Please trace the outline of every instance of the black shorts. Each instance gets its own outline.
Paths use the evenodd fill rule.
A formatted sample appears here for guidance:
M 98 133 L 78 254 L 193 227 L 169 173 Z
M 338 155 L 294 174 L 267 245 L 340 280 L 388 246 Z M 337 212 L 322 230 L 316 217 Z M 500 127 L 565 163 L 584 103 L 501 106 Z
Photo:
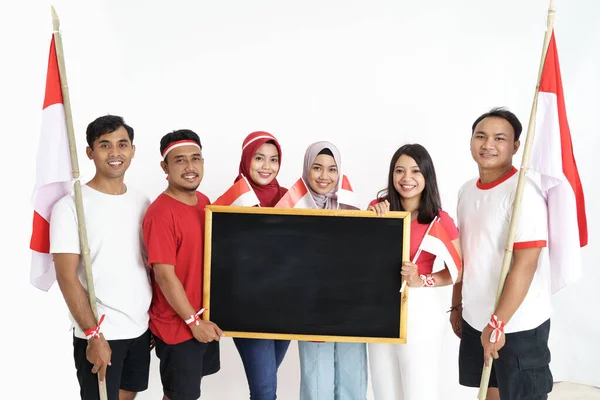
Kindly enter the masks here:
M 201 343 L 195 339 L 191 339 L 181 343 L 173 345 L 167 344 L 155 335 L 156 349 L 157 356 L 160 360 L 160 372 L 163 389 L 164 394 L 171 400 L 195 400 L 199 398 L 201 393 L 200 388 L 202 377 L 216 373 L 220 368 L 220 355 L 219 342 L 215 341 L 207 343 Z
M 548 346 L 548 340 L 550 328 L 550 319 L 534 329 L 506 334 L 506 341 L 504 347 L 498 352 L 499 358 L 493 362 L 489 383 L 489 387 L 498 387 L 502 400 L 544 400 L 548 398 L 547 394 L 553 389 L 553 378 L 549 366 L 551 356 Z M 462 336 L 459 353 L 459 383 L 464 386 L 479 388 L 483 366 L 483 348 L 481 342 L 481 333 L 462 320 Z
M 108 341 L 111 348 L 111 365 L 107 367 L 106 381 L 108 400 L 119 400 L 119 390 L 134 392 L 141 392 L 148 388 L 150 360 L 150 331 L 148 330 L 138 338 Z M 91 373 L 93 366 L 86 358 L 87 340 L 78 338 L 74 336 L 73 340 L 75 365 L 80 388 L 81 400 L 95 400 L 99 399 L 98 379 L 97 374 Z

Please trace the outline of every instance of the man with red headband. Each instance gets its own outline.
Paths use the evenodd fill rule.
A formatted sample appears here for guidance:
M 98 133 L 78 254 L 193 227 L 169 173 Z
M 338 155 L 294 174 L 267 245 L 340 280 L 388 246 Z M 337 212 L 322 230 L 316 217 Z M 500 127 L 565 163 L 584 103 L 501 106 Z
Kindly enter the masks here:
M 213 322 L 200 320 L 202 310 L 202 291 L 205 208 L 210 202 L 207 196 L 197 191 L 203 177 L 203 166 L 202 147 L 198 135 L 190 130 L 178 130 L 165 135 L 161 140 L 160 149 L 163 160 L 161 166 L 168 178 L 168 187 L 149 207 L 143 222 L 143 234 L 148 253 L 148 261 L 152 271 L 153 298 L 150 310 L 150 328 L 155 337 L 157 355 L 160 360 L 160 372 L 164 395 L 163 400 L 194 400 L 200 398 L 200 386 L 202 377 L 217 372 L 220 368 L 218 340 L 224 334 Z

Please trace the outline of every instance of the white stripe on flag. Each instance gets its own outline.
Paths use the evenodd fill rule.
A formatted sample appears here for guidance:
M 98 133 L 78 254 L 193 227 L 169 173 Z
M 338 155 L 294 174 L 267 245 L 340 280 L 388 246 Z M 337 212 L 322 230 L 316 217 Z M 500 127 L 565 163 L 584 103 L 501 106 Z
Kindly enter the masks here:
M 252 207 L 260 203 L 260 202 L 257 197 L 253 190 L 251 190 L 247 192 L 242 194 L 229 205 L 234 206 L 247 206 Z
M 338 204 L 342 204 L 344 205 L 353 207 L 357 209 L 361 209 L 361 208 L 356 195 L 353 191 L 351 186 L 349 180 L 344 174 L 340 180 L 339 188 L 337 194 L 337 200 Z
M 562 169 L 562 153 L 560 128 L 557 101 L 557 97 L 554 93 L 540 92 L 536 117 L 536 133 L 532 150 L 531 163 L 531 169 L 541 174 L 540 178 L 542 189 L 546 197 L 548 209 L 548 251 L 551 269 L 551 289 L 553 293 L 578 280 L 582 275 L 582 261 L 580 247 L 580 237 L 577 216 L 577 206 L 575 194 Z
M 32 250 L 30 277 L 30 283 L 35 287 L 45 291 L 48 291 L 52 285 L 56 280 L 56 274 L 53 262 L 53 259 L 51 254 L 42 253 Z
M 49 221 L 52 208 L 56 202 L 70 191 L 72 176 L 68 140 L 64 110 L 63 104 L 54 104 L 45 108 L 42 113 L 42 130 L 39 143 L 36 168 L 36 183 L 32 198 L 34 209 L 45 219 Z

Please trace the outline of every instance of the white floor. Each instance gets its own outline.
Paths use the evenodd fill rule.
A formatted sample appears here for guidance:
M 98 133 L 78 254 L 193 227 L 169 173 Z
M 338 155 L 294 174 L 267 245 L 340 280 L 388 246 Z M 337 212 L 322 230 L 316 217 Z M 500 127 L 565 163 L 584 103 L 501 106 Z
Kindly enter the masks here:
M 553 390 L 549 397 L 550 400 L 589 400 L 600 399 L 600 389 L 594 387 L 565 382 L 558 383 L 555 383 Z

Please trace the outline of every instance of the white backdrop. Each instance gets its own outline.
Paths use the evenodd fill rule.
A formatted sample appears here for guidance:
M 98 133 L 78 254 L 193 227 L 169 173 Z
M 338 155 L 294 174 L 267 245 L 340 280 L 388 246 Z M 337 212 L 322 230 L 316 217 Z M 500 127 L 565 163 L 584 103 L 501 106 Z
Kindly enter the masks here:
M 527 126 L 544 33 L 547 0 L 453 0 L 401 0 L 210 1 L 58 0 L 54 3 L 61 18 L 76 134 L 84 179 L 90 179 L 93 166 L 84 156 L 85 126 L 97 116 L 108 113 L 121 115 L 135 128 L 137 152 L 126 181 L 154 197 L 166 187 L 159 165 L 159 138 L 170 130 L 189 127 L 200 134 L 204 147 L 206 173 L 201 189 L 213 200 L 230 185 L 237 173 L 242 139 L 253 130 L 266 130 L 278 136 L 284 149 L 280 182 L 287 187 L 300 175 L 304 150 L 311 141 L 329 140 L 340 146 L 345 169 L 365 206 L 385 184 L 389 159 L 395 149 L 406 142 L 419 142 L 429 149 L 436 165 L 445 209 L 454 217 L 458 187 L 478 171 L 468 152 L 471 121 L 492 106 L 509 106 Z M 46 294 L 28 285 L 32 209 L 28 201 L 32 192 L 51 27 L 49 0 L 21 2 L 2 0 L 3 33 L 0 37 L 0 98 L 5 156 L 1 242 L 5 274 L 0 281 L 3 392 L 21 398 L 77 398 L 78 388 L 72 361 L 71 337 L 65 305 L 56 286 Z M 600 26 L 596 22 L 600 9 L 598 0 L 557 0 L 556 32 L 569 120 L 588 209 L 590 245 L 583 250 L 585 279 L 555 295 L 552 340 L 554 378 L 599 386 L 600 324 L 598 314 L 600 273 L 593 255 L 598 249 L 598 210 L 591 206 L 599 203 L 597 154 L 600 116 Z M 203 381 L 204 399 L 246 399 L 246 384 L 241 363 L 230 339 L 224 339 L 221 372 Z M 443 389 L 446 398 L 464 399 L 476 394 L 457 385 L 457 341 L 448 330 L 445 343 Z M 297 349 L 293 343 L 280 371 L 280 399 L 297 399 L 299 376 Z M 150 387 L 139 399 L 160 399 L 158 366 L 154 357 Z

